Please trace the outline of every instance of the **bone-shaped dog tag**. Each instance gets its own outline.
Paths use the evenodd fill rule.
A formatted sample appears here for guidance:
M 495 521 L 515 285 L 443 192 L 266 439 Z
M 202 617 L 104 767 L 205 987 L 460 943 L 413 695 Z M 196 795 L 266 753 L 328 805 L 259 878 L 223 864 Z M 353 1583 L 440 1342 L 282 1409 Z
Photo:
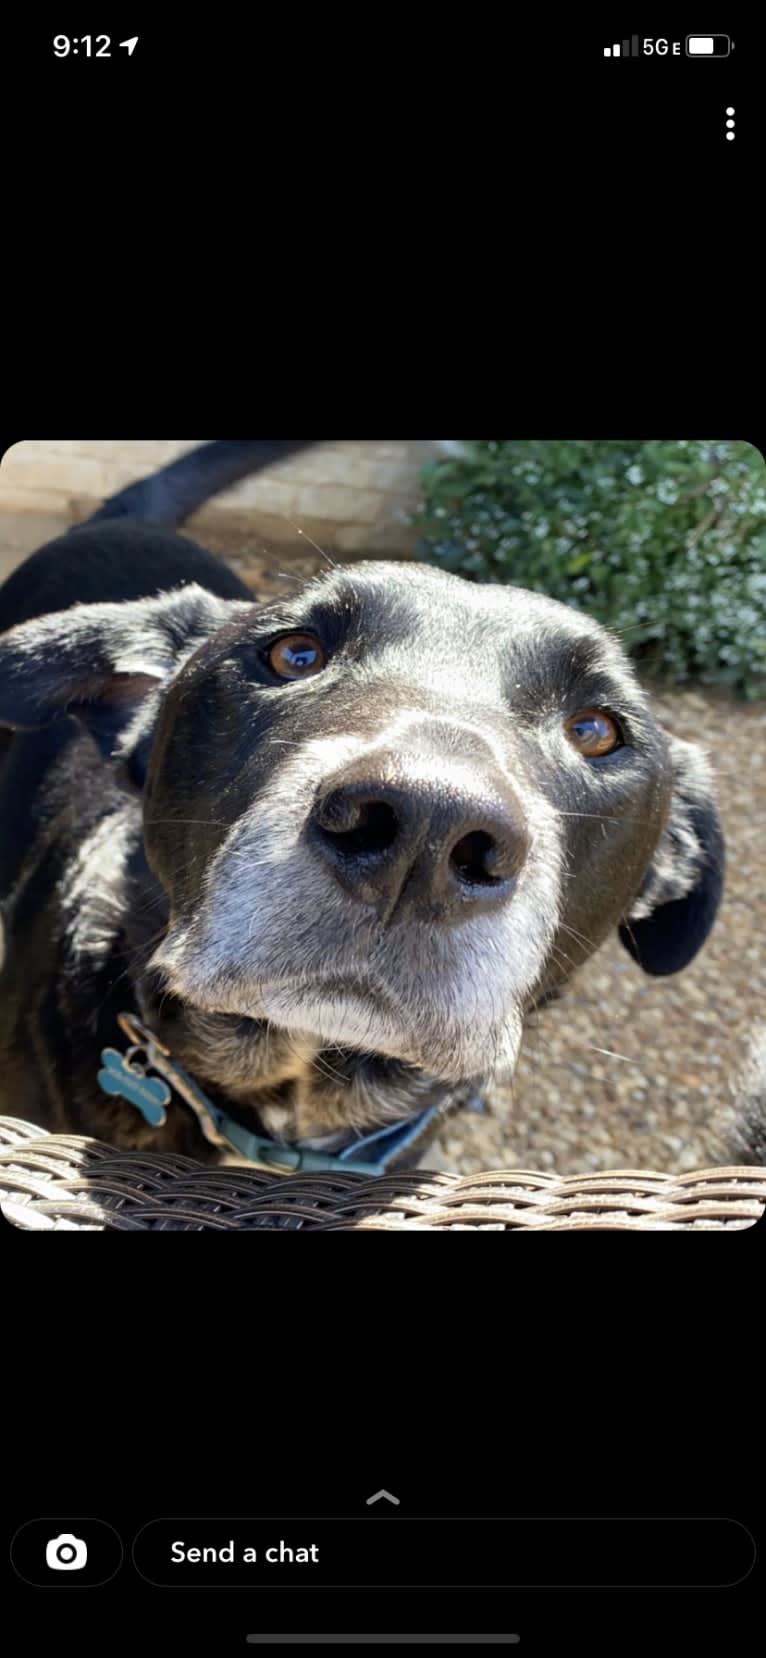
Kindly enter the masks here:
M 127 1057 L 108 1047 L 101 1054 L 103 1068 L 97 1075 L 98 1082 L 104 1093 L 120 1095 L 138 1109 L 147 1123 L 153 1126 L 161 1126 L 166 1120 L 165 1107 L 171 1099 L 171 1090 L 163 1080 L 146 1076 L 144 1071 L 129 1063 Z

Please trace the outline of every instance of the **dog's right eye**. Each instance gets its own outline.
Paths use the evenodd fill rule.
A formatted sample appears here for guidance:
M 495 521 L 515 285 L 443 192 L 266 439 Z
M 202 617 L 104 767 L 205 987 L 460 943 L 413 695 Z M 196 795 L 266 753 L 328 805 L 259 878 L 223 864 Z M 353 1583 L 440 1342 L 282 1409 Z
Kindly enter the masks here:
M 565 722 L 564 729 L 569 740 L 582 755 L 589 758 L 596 758 L 609 753 L 622 745 L 622 736 L 616 721 L 612 716 L 600 709 L 590 708 L 580 711 Z
M 310 634 L 296 632 L 279 638 L 268 648 L 267 657 L 269 665 L 276 674 L 285 679 L 300 679 L 319 672 L 326 665 L 326 656 L 319 642 Z

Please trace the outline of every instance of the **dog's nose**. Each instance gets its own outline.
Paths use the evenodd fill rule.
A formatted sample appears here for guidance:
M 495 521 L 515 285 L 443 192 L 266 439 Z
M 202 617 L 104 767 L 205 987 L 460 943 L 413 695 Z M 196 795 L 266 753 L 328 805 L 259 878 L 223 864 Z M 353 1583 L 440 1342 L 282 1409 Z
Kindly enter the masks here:
M 320 790 L 309 821 L 309 834 L 315 848 L 327 862 L 341 885 L 362 902 L 377 905 L 384 920 L 390 918 L 395 908 L 406 905 L 433 919 L 451 920 L 496 907 L 507 899 L 527 854 L 530 836 L 521 804 L 505 778 L 439 757 L 430 768 L 377 754 L 372 768 L 368 759 L 345 768 Z

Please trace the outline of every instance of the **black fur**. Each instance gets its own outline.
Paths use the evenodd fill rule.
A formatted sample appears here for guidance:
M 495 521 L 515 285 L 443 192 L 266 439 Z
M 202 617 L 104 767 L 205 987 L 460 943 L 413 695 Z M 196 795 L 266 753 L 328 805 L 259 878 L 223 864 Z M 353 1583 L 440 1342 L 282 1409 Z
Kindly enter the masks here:
M 717 813 L 711 803 L 695 804 L 689 811 L 688 822 L 697 848 L 694 884 L 686 894 L 658 903 L 647 916 L 620 925 L 619 934 L 622 942 L 644 971 L 658 977 L 679 972 L 695 957 L 708 935 L 715 919 L 722 893 L 725 856 L 723 838 Z

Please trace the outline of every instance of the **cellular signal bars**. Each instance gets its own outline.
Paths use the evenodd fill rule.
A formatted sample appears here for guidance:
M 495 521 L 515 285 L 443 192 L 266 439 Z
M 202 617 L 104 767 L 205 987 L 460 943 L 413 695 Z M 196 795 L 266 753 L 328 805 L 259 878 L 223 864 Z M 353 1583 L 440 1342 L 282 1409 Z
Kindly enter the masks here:
M 639 55 L 639 37 L 634 35 L 628 40 L 624 40 L 621 45 L 617 43 L 604 48 L 604 57 L 610 57 L 631 56 L 635 57 Z

